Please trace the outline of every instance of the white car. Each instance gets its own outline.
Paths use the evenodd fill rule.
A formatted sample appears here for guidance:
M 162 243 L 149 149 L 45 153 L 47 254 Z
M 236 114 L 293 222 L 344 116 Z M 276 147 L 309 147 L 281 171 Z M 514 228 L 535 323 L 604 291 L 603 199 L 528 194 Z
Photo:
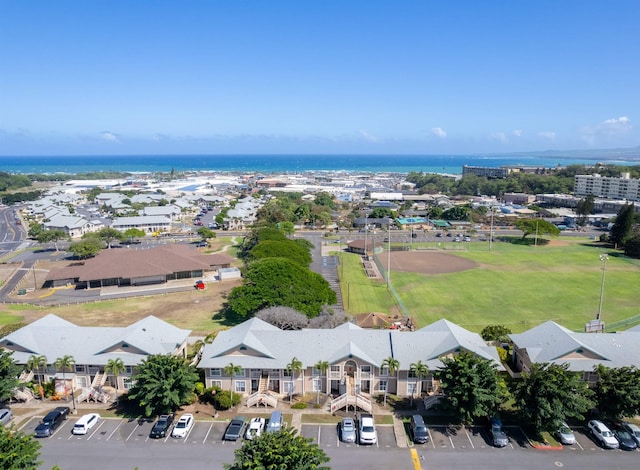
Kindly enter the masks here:
M 82 435 L 87 434 L 88 431 L 97 424 L 100 418 L 100 415 L 96 413 L 90 413 L 83 416 L 77 420 L 72 429 L 72 433 L 75 435 Z
M 264 429 L 266 422 L 265 418 L 252 418 L 246 431 L 245 435 L 245 439 L 250 440 L 259 437 L 262 433 Z
M 183 438 L 187 436 L 193 425 L 194 419 L 192 414 L 183 414 L 177 422 L 174 427 L 171 436 L 175 438 Z
M 358 427 L 359 445 L 368 444 L 374 445 L 377 444 L 377 433 L 375 428 L 374 419 L 372 415 L 368 414 L 361 414 L 358 421 Z
M 619 443 L 612 431 L 603 423 L 597 420 L 592 420 L 588 422 L 588 428 L 592 435 L 598 442 L 603 448 L 618 449 L 619 447 Z

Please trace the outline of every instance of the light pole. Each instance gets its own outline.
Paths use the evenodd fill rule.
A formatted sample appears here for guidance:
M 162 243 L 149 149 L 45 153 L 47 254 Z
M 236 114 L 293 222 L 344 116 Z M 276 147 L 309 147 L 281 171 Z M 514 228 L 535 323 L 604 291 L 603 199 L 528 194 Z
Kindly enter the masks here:
M 601 318 L 603 298 L 605 281 L 606 264 L 608 260 L 608 254 L 600 254 L 599 259 L 603 262 L 602 273 L 602 278 L 600 294 L 598 313 L 597 314 L 596 320 L 600 320 Z
M 490 210 L 491 210 L 490 225 L 490 233 L 489 248 L 490 253 L 492 249 L 493 235 L 493 223 L 494 209 L 491 205 Z
M 390 282 L 391 260 L 391 241 L 390 222 L 388 218 L 388 244 L 387 248 L 388 254 L 387 264 L 388 262 L 387 273 L 387 287 L 389 290 L 390 286 Z

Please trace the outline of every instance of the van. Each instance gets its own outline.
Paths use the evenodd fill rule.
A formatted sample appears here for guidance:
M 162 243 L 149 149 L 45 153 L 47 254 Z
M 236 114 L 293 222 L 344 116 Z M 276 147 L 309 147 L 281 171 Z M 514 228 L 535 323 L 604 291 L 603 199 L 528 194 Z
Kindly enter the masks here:
M 420 415 L 412 415 L 410 422 L 410 427 L 412 439 L 414 443 L 426 443 L 429 439 L 429 435 L 422 416 Z
M 91 413 L 82 416 L 74 425 L 72 432 L 74 434 L 78 434 L 83 435 L 87 433 L 98 421 L 100 417 L 100 415 L 96 413 Z
M 277 432 L 281 430 L 283 426 L 283 420 L 282 413 L 279 411 L 272 412 L 266 427 L 266 432 L 269 433 Z

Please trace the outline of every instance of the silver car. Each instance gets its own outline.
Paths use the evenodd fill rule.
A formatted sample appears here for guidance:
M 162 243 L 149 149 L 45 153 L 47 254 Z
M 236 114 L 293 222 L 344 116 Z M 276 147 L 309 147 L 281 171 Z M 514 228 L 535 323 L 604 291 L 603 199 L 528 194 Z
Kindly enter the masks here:
M 576 443 L 576 439 L 574 433 L 564 421 L 556 432 L 556 433 L 562 444 L 567 445 L 572 445 Z
M 341 441 L 348 443 L 356 443 L 356 430 L 355 421 L 351 418 L 343 418 L 340 424 L 340 437 Z
M 4 408 L 6 409 L 0 409 L 0 425 L 6 426 L 12 419 L 13 415 L 11 410 Z

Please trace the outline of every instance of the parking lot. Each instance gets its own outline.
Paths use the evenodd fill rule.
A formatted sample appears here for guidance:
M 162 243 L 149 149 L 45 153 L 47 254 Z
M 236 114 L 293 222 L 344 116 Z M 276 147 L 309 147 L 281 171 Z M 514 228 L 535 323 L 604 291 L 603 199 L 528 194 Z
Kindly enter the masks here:
M 241 442 L 223 441 L 222 438 L 228 422 L 196 421 L 185 439 L 178 439 L 168 436 L 161 439 L 150 439 L 149 434 L 153 425 L 153 421 L 143 419 L 125 420 L 118 418 L 103 418 L 85 435 L 73 435 L 71 431 L 76 420 L 76 417 L 66 420 L 48 440 L 99 441 L 124 442 L 135 445 L 137 443 L 143 444 L 149 442 L 155 445 L 184 445 L 189 444 L 212 445 L 239 446 Z M 39 418 L 31 418 L 21 430 L 28 434 L 32 434 L 39 421 Z
M 381 448 L 383 449 L 393 447 L 397 447 L 394 433 L 393 426 L 389 425 L 376 425 L 378 440 L 377 445 L 367 446 L 361 446 L 357 443 L 347 443 L 339 441 L 338 428 L 337 424 L 303 424 L 301 434 L 305 437 L 314 439 L 320 447 L 347 447 Z

